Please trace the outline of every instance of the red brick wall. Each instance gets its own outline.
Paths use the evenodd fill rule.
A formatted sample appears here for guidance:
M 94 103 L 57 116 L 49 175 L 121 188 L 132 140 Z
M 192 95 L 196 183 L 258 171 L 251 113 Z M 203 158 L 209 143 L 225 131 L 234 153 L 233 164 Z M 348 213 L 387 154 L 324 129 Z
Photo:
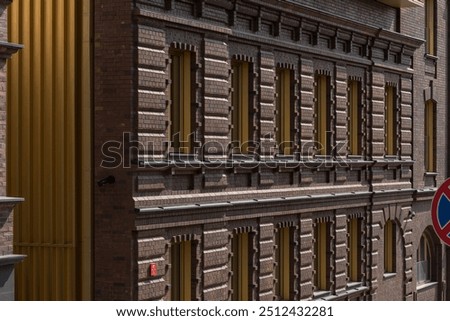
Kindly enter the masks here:
M 6 125 L 7 117 L 6 111 L 7 107 L 6 92 L 6 62 L 4 59 L 0 59 L 0 196 L 6 196 L 6 133 L 7 129 Z M 0 256 L 5 255 L 13 254 L 13 216 L 9 207 L 0 206 Z M 7 16 L 8 18 L 7 10 L 5 5 L 0 5 L 0 40 L 4 41 L 8 41 L 7 30 Z
M 445 40 L 440 39 L 438 65 L 429 65 L 434 59 L 424 58 L 423 45 L 415 52 L 401 49 L 402 38 L 391 34 L 393 42 L 378 38 L 378 31 L 367 26 L 347 36 L 352 39 L 349 46 L 344 35 L 355 28 L 350 21 L 344 21 L 338 26 L 327 26 L 316 10 L 310 11 L 301 31 L 269 14 L 258 17 L 258 10 L 247 2 L 246 14 L 233 16 L 220 4 L 183 1 L 139 1 L 135 16 L 137 23 L 132 27 L 131 3 L 96 1 L 94 38 L 95 180 L 115 174 L 116 184 L 95 189 L 95 299 L 170 299 L 170 243 L 174 238 L 187 237 L 199 238 L 194 284 L 196 299 L 225 300 L 230 298 L 230 239 L 235 229 L 251 227 L 255 234 L 253 252 L 257 267 L 252 283 L 256 297 L 264 301 L 274 297 L 267 285 L 276 281 L 268 270 L 274 259 L 271 251 L 276 222 L 295 222 L 300 254 L 296 261 L 295 296 L 299 299 L 313 299 L 313 259 L 311 230 L 316 219 L 326 215 L 332 222 L 333 271 L 330 276 L 332 293 L 346 293 L 346 221 L 351 213 L 366 217 L 365 270 L 364 277 L 371 299 L 413 299 L 415 295 L 414 265 L 418 236 L 430 222 L 428 209 L 420 208 L 415 219 L 407 217 L 417 202 L 411 188 L 434 186 L 445 178 L 446 159 L 439 155 L 437 180 L 423 178 L 423 114 L 421 110 L 424 91 L 432 82 L 439 106 L 445 106 L 448 99 L 443 88 L 447 77 L 432 70 L 446 70 Z M 156 170 L 149 167 L 136 171 L 119 168 L 111 171 L 99 167 L 101 145 L 111 139 L 121 141 L 123 132 L 130 131 L 141 145 L 147 147 L 147 156 L 162 160 L 171 151 L 168 145 L 170 65 L 169 48 L 183 48 L 195 52 L 195 104 L 197 132 L 204 143 L 215 142 L 224 146 L 230 138 L 230 60 L 234 57 L 252 60 L 255 110 L 253 137 L 261 139 L 262 146 L 273 146 L 275 129 L 273 103 L 273 68 L 278 64 L 288 64 L 297 70 L 299 124 L 295 134 L 303 144 L 314 138 L 314 74 L 319 71 L 331 74 L 332 82 L 334 137 L 337 141 L 346 139 L 346 81 L 349 76 L 362 76 L 367 95 L 366 156 L 367 166 L 356 161 L 349 167 L 331 166 L 316 170 L 307 166 L 295 169 L 259 167 L 252 169 L 206 168 L 184 169 L 172 167 Z M 400 32 L 420 38 L 423 29 L 416 19 L 423 20 L 422 8 L 400 10 L 402 22 L 398 22 L 397 10 L 375 1 L 352 1 L 340 0 L 330 6 L 328 1 L 305 1 L 301 4 L 329 13 L 341 8 L 347 9 L 337 15 L 393 32 L 400 25 Z M 387 81 L 397 85 L 401 107 L 399 114 L 399 158 L 396 163 L 385 159 L 384 87 Z M 383 261 L 383 228 L 387 218 L 397 221 L 397 274 L 385 279 Z M 308 200 L 246 205 L 238 203 L 255 199 L 310 196 L 327 193 L 327 197 Z M 231 207 L 174 209 L 173 205 L 237 202 Z M 225 159 L 224 148 L 217 148 L 200 156 Z M 148 274 L 148 263 L 157 263 L 158 276 L 150 278 Z M 445 128 L 446 108 L 439 108 L 439 127 Z M 134 215 L 133 207 L 150 208 L 153 212 Z M 323 25 L 316 30 L 313 21 L 321 19 Z M 445 150 L 446 139 L 440 139 L 438 146 Z M 438 1 L 439 12 L 443 12 L 445 1 Z M 438 24 L 445 31 L 444 22 L 440 16 Z M 367 42 L 371 44 L 371 52 L 366 51 Z M 264 43 L 261 48 L 251 41 Z M 346 193 L 346 198 L 333 193 Z M 429 204 L 429 194 L 423 202 Z M 343 38 L 333 39 L 333 34 Z

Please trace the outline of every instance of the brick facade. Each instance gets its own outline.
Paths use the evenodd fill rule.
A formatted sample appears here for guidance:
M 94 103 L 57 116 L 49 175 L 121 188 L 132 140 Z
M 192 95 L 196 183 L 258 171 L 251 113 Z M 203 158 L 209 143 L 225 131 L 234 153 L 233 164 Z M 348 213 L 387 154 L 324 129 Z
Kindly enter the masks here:
M 95 124 L 94 161 L 99 167 L 95 167 L 94 178 L 96 182 L 108 177 L 111 173 L 100 165 L 104 159 L 102 153 L 102 145 L 111 141 L 117 141 L 122 142 L 124 134 L 133 132 L 133 109 L 135 96 L 132 91 L 133 77 L 133 43 L 132 3 L 127 1 L 95 1 L 94 8 L 94 60 L 93 81 L 95 85 L 93 93 L 93 120 Z M 132 235 L 134 228 L 133 222 L 134 206 L 131 193 L 133 189 L 132 179 L 126 169 L 119 167 L 114 170 L 116 185 L 107 185 L 94 191 L 94 233 L 93 248 L 94 298 L 101 299 L 129 300 L 135 297 L 135 285 L 134 276 L 136 272 L 136 265 L 134 261 L 136 245 Z
M 232 233 L 250 232 L 250 297 L 255 300 L 275 300 L 275 237 L 278 228 L 289 225 L 293 230 L 293 248 L 292 297 L 296 300 L 324 299 L 361 300 L 408 300 L 441 299 L 446 278 L 445 259 L 439 259 L 439 270 L 433 283 L 418 288 L 416 282 L 416 253 L 421 236 L 431 224 L 429 208 L 433 193 L 446 177 L 447 162 L 445 153 L 437 153 L 437 174 L 424 173 L 424 97 L 431 95 L 437 104 L 437 128 L 446 128 L 447 38 L 438 36 L 438 59 L 425 55 L 423 37 L 424 7 L 395 9 L 375 1 L 292 1 L 281 4 L 277 1 L 241 1 L 140 0 L 134 5 L 125 1 L 96 2 L 94 59 L 95 155 L 95 180 L 111 175 L 112 170 L 100 167 L 102 146 L 110 140 L 133 144 L 130 159 L 122 155 L 125 166 L 114 169 L 117 185 L 98 187 L 95 192 L 94 253 L 95 299 L 169 300 L 171 289 L 170 248 L 175 240 L 190 240 L 193 244 L 192 300 L 229 300 L 232 296 Z M 176 155 L 170 143 L 170 52 L 174 49 L 194 52 L 192 88 L 196 146 L 192 155 Z M 251 118 L 250 131 L 255 153 L 242 158 L 230 153 L 232 114 L 231 90 L 232 60 L 248 61 L 252 67 L 250 91 Z M 295 153 L 291 158 L 276 155 L 275 67 L 294 70 L 295 104 L 294 121 Z M 312 148 L 315 135 L 315 74 L 328 75 L 331 81 L 331 136 L 334 157 L 320 157 Z M 360 158 L 348 154 L 347 79 L 356 79 L 362 83 L 363 144 Z M 330 254 L 329 291 L 319 293 L 314 287 L 314 227 L 324 219 L 330 226 Z M 362 281 L 355 286 L 347 278 L 348 221 L 354 217 L 362 219 Z M 398 105 L 396 129 L 397 154 L 386 158 L 385 84 L 396 87 Z M 396 273 L 386 275 L 384 267 L 384 226 L 389 219 L 396 224 Z M 445 1 L 437 0 L 438 34 L 446 34 Z M 438 135 L 437 150 L 446 150 L 446 135 Z M 435 239 L 434 257 L 445 253 L 441 244 Z M 157 276 L 149 277 L 149 264 L 156 264 Z M 132 133 L 124 142 L 123 133 Z
M 12 1 L 5 0 L 0 2 L 0 98 L 0 278 L 2 281 L 0 285 L 0 301 L 14 300 L 14 266 L 23 260 L 24 256 L 18 255 L 14 255 L 13 240 L 13 230 L 14 220 L 12 211 L 15 205 L 24 199 L 7 197 L 7 192 L 6 161 L 7 163 L 6 146 L 7 124 L 7 72 L 6 61 L 22 47 L 8 42 L 8 6 Z
M 22 200 L 5 197 L 7 192 L 6 185 L 6 163 L 7 159 L 6 150 L 7 118 L 7 114 L 6 110 L 7 104 L 7 85 L 6 80 L 7 76 L 6 61 L 22 47 L 18 45 L 9 43 L 8 44 L 7 27 L 8 6 L 12 1 L 0 1 L 0 41 L 3 41 L 0 45 L 0 132 L 0 257 L 13 254 L 13 218 L 12 209 L 16 203 Z

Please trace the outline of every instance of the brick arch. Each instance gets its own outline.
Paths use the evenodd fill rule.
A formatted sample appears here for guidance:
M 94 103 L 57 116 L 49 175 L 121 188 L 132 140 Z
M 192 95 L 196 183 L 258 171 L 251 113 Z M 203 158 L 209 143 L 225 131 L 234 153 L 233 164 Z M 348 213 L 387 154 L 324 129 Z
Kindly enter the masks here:
M 406 300 L 408 296 L 412 295 L 411 290 L 408 291 L 408 284 L 412 283 L 412 266 L 408 266 L 412 263 L 407 262 L 406 258 L 407 248 L 406 250 L 407 241 L 405 237 L 405 232 L 410 230 L 409 225 L 404 223 L 405 215 L 408 209 L 402 208 L 402 206 L 398 204 L 394 204 L 388 206 L 383 209 L 383 214 L 382 228 L 384 229 L 385 223 L 389 220 L 393 221 L 398 229 L 399 227 L 401 245 L 400 248 L 402 256 L 402 260 L 403 272 L 402 281 L 403 293 L 402 295 L 404 300 Z
M 432 264 L 435 268 L 434 274 L 435 282 L 438 282 L 439 286 L 441 286 L 442 274 L 442 264 L 443 266 L 442 257 L 442 250 L 443 252 L 441 241 L 436 234 L 434 230 L 433 226 L 429 225 L 423 228 L 421 232 L 416 240 L 414 249 L 416 261 L 417 263 L 417 251 L 420 245 L 420 241 L 422 236 L 426 236 L 430 242 L 430 248 L 432 259 Z M 441 293 L 440 289 L 438 292 Z

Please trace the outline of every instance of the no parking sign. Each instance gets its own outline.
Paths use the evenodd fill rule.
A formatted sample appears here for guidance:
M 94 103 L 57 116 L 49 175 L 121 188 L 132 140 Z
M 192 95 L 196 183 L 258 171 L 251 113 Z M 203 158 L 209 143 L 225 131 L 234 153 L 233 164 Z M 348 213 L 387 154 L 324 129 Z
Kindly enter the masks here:
M 433 226 L 436 232 L 439 237 L 446 245 L 450 246 L 450 179 L 449 177 L 437 191 L 433 199 L 431 212 L 432 218 Z

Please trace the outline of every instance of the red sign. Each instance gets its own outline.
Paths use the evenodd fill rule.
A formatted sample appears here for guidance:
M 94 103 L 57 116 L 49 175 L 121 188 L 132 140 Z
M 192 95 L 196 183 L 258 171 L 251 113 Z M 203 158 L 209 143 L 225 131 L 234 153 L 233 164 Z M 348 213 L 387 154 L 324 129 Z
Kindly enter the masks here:
M 431 211 L 433 226 L 436 232 L 439 237 L 446 245 L 450 246 L 450 179 L 447 179 L 437 191 L 433 199 Z
M 157 275 L 157 265 L 153 263 L 151 263 L 149 267 L 149 272 L 151 277 L 156 277 Z

